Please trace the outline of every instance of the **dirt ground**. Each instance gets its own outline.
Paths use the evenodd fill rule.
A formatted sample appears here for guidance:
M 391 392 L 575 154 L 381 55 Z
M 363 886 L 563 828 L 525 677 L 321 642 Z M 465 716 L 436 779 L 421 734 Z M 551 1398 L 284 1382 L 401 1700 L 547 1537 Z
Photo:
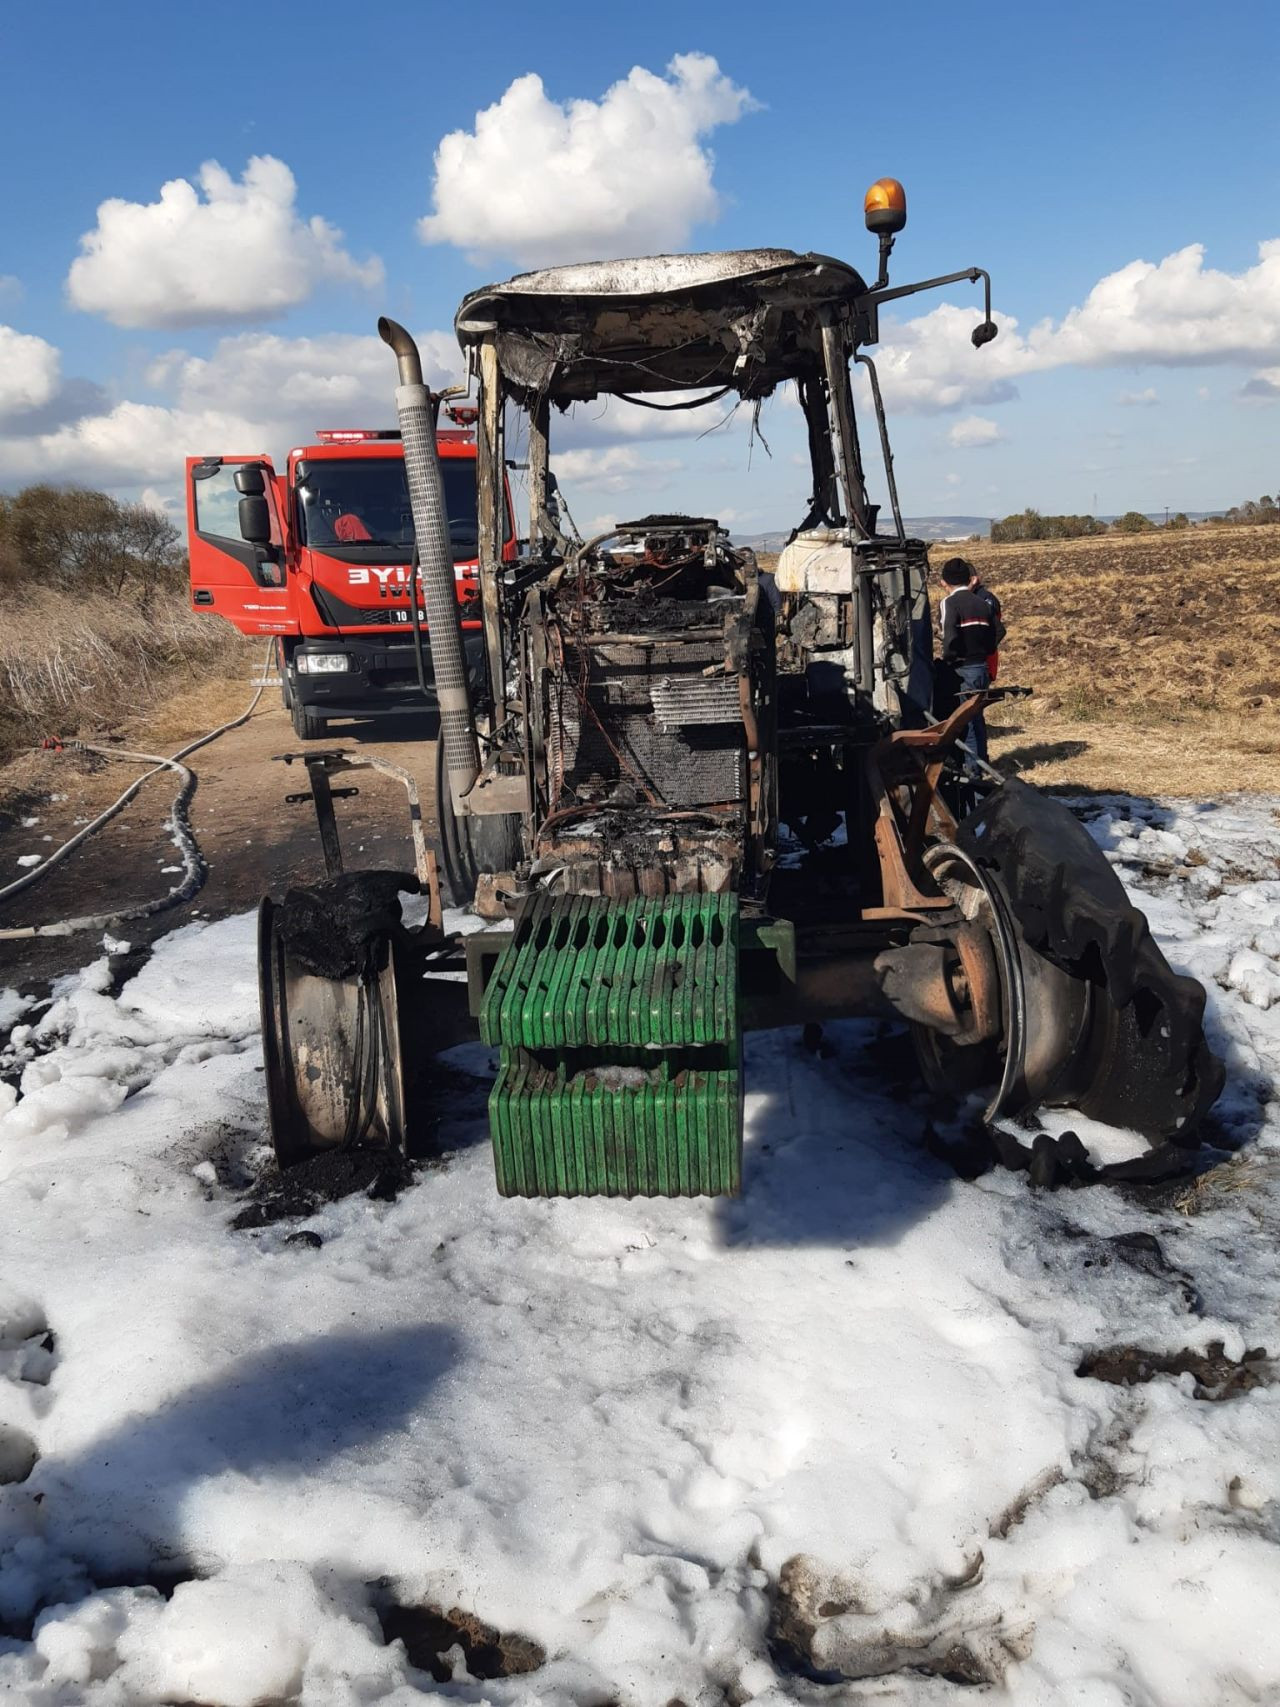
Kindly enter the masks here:
M 273 679 L 249 721 L 190 757 L 198 782 L 188 815 L 209 874 L 195 900 L 145 922 L 122 923 L 112 934 L 137 948 L 192 918 L 214 918 L 253 907 L 265 891 L 280 894 L 290 883 L 322 877 L 325 869 L 310 801 L 287 805 L 285 797 L 308 787 L 301 766 L 272 762 L 277 755 L 301 751 Z M 164 772 L 148 781 L 130 805 L 48 877 L 0 907 L 0 924 L 7 927 L 46 923 L 149 901 L 180 881 L 180 856 L 164 826 L 172 807 L 177 779 Z M 19 857 L 50 852 L 107 805 L 139 774 L 139 766 L 69 751 L 27 754 L 0 772 L 0 886 L 23 874 Z M 414 870 L 405 794 L 401 785 L 372 771 L 338 779 L 334 786 L 356 786 L 358 797 L 335 802 L 347 867 L 379 865 Z M 118 744 L 166 754 L 246 708 L 261 670 L 255 646 L 236 671 L 154 708 L 141 727 L 122 729 Z M 429 836 L 434 828 L 434 715 L 383 724 L 333 723 L 327 740 L 309 746 L 375 754 L 410 771 L 417 780 Z M 58 974 L 84 964 L 101 942 L 101 932 L 0 942 L 0 985 L 36 993 Z

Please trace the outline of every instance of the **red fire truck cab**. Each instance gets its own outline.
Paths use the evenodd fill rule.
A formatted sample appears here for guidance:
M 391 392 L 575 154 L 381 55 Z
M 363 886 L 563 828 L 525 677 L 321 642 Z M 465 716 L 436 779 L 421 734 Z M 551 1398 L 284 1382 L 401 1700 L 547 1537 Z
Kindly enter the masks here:
M 422 679 L 410 597 L 414 533 L 398 432 L 354 430 L 318 431 L 315 444 L 290 450 L 285 472 L 277 474 L 266 455 L 203 456 L 186 460 L 191 605 L 226 618 L 246 635 L 276 635 L 284 700 L 300 739 L 320 738 L 328 719 L 422 710 L 434 701 L 424 613 L 420 605 Z M 480 641 L 475 439 L 460 408 L 453 428 L 439 430 L 438 441 L 466 644 L 479 657 Z M 508 489 L 504 559 L 514 559 L 517 550 Z

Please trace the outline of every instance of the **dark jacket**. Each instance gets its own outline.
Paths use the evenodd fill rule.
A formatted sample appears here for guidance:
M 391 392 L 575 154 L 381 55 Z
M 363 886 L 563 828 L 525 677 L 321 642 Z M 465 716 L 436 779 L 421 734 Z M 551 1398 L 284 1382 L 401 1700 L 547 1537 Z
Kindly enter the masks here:
M 955 588 L 942 601 L 942 655 L 946 661 L 954 664 L 987 660 L 997 649 L 1004 632 L 998 599 L 987 588 L 979 586 Z
M 987 600 L 991 609 L 996 633 L 997 645 L 1004 640 L 1007 630 L 1003 622 L 1001 604 L 996 594 L 980 582 L 970 589 Z

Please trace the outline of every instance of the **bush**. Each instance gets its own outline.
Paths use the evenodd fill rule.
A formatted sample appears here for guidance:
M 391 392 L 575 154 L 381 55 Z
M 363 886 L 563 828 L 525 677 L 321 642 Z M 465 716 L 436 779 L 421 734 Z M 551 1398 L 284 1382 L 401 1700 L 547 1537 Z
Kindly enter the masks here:
M 27 487 L 12 497 L 0 497 L 0 580 L 9 585 L 32 583 L 85 596 L 101 592 L 130 598 L 144 613 L 159 592 L 182 591 L 187 573 L 178 530 L 168 518 L 140 503 L 124 503 L 104 492 L 39 484 Z
M 1114 525 L 1116 531 L 1125 534 L 1137 534 L 1152 530 L 1154 525 L 1149 517 L 1143 513 L 1131 510 L 1127 512 L 1117 519 Z
M 1258 500 L 1247 500 L 1244 504 L 1231 507 L 1221 519 L 1226 523 L 1275 524 L 1280 523 L 1280 504 L 1273 496 L 1265 494 Z
M 239 653 L 250 645 L 226 621 L 197 613 L 180 600 L 158 600 L 155 611 L 143 621 L 134 602 L 107 592 L 82 597 L 34 586 L 0 628 L 0 762 L 46 736 L 68 736 L 114 726 L 187 683 L 195 686 L 232 666 L 240 674 Z
M 141 504 L 125 504 L 102 492 L 37 485 L 0 501 L 0 584 L 5 600 L 5 621 L 0 626 L 0 760 L 47 735 L 72 735 L 82 728 L 110 726 L 187 681 L 195 683 L 230 664 L 245 643 L 229 623 L 194 611 L 188 605 L 186 567 L 174 524 Z
M 1069 539 L 1105 533 L 1107 525 L 1088 515 L 1044 515 L 1029 507 L 1019 514 L 1009 516 L 992 524 L 991 537 L 993 543 L 1015 543 L 1028 541 Z

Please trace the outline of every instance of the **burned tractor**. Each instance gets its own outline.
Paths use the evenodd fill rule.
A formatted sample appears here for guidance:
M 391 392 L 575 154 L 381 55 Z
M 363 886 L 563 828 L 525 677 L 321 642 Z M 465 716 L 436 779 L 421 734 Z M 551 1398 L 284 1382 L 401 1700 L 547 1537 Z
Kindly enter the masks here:
M 441 866 L 422 844 L 416 874 L 341 873 L 329 778 L 354 763 L 344 753 L 304 755 L 324 833 L 330 880 L 262 907 L 262 987 L 272 1131 L 283 1163 L 352 1143 L 411 1147 L 431 1128 L 431 1056 L 477 1030 L 499 1059 L 489 1105 L 498 1187 L 504 1195 L 733 1193 L 741 1189 L 743 1029 L 875 1013 L 906 1023 L 928 1086 L 980 1112 L 1011 1160 L 1025 1154 L 1004 1123 L 1043 1104 L 1067 1104 L 1183 1153 L 1222 1080 L 1202 1033 L 1203 989 L 1171 970 L 1106 862 L 1067 808 L 977 762 L 961 738 L 988 695 L 971 696 L 936 718 L 926 546 L 903 529 L 874 359 L 879 308 L 897 298 L 963 279 L 985 287 L 975 346 L 994 338 L 988 275 L 977 269 L 899 287 L 888 284 L 888 257 L 906 214 L 900 185 L 886 179 L 868 195 L 868 225 L 881 239 L 874 285 L 841 260 L 780 250 L 654 257 L 536 271 L 468 295 L 455 324 L 478 389 L 481 642 L 463 645 L 437 462 L 436 408 L 409 334 L 385 319 L 379 330 L 399 361 L 397 401 L 418 550 L 417 643 L 429 645 L 439 703 L 437 782 Z M 752 407 L 794 385 L 813 465 L 810 504 L 770 576 L 712 517 L 650 514 L 582 542 L 561 532 L 549 480 L 551 419 L 578 404 L 684 409 L 725 398 Z M 522 415 L 529 453 L 530 547 L 517 562 L 503 559 L 505 442 Z M 865 366 L 893 518 L 886 526 L 868 495 L 849 370 Z M 501 927 L 454 936 L 443 928 L 441 888 Z M 1080 1143 L 1036 1142 L 1040 1175 L 1085 1170 Z M 427 892 L 424 922 L 406 927 L 398 896 L 417 887 Z

